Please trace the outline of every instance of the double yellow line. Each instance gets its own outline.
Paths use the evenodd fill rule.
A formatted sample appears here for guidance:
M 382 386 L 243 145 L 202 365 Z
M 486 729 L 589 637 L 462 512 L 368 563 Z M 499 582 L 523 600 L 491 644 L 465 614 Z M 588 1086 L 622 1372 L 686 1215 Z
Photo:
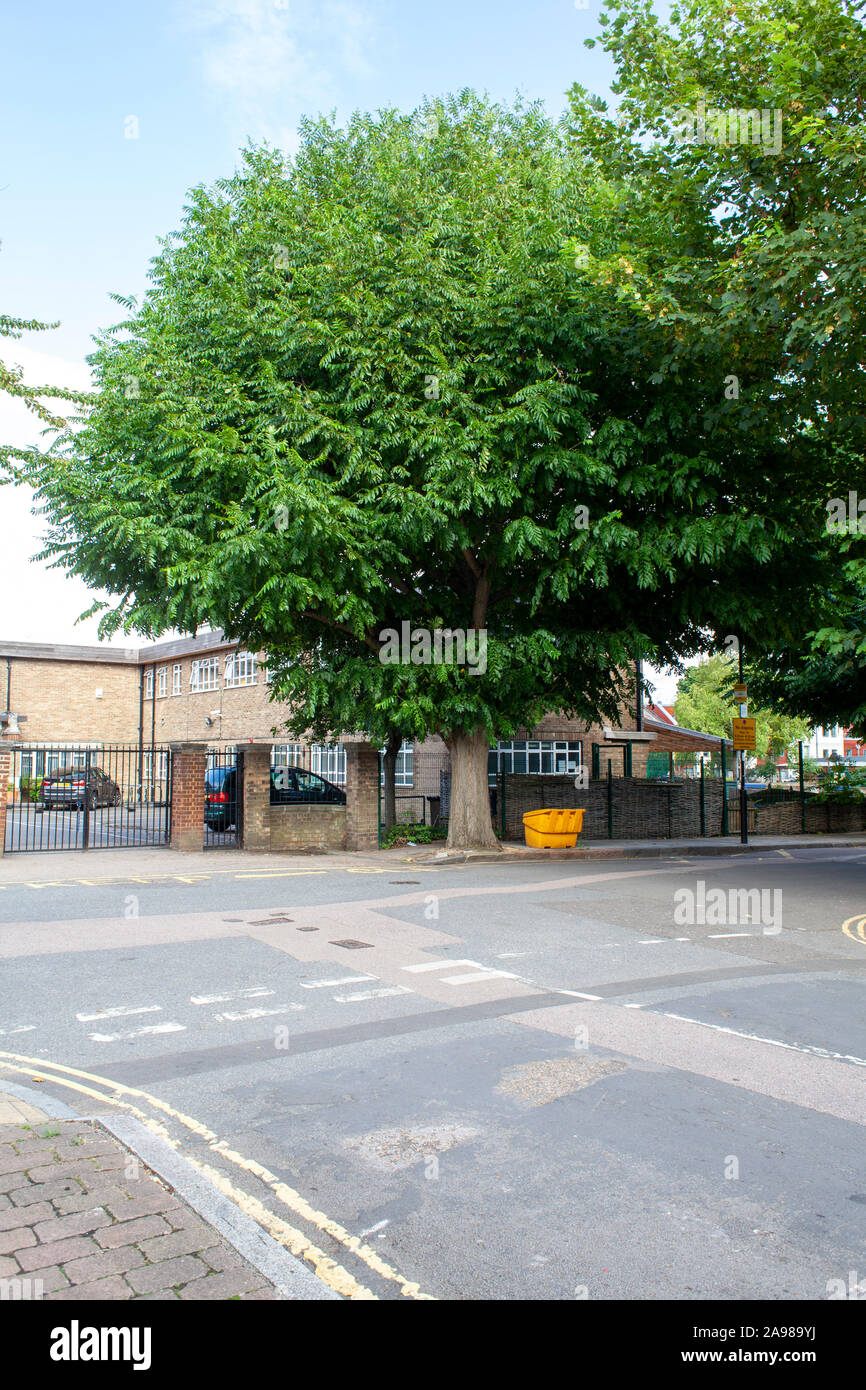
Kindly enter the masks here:
M 130 1113 L 175 1149 L 179 1147 L 165 1126 L 133 1102 L 139 1100 L 187 1129 L 230 1164 L 254 1176 L 270 1188 L 281 1205 L 339 1243 L 383 1279 L 397 1284 L 403 1297 L 429 1302 L 433 1296 L 422 1292 L 418 1284 L 406 1280 L 373 1249 L 323 1213 L 311 1206 L 304 1197 L 261 1165 L 230 1148 L 203 1124 L 149 1093 L 77 1068 L 0 1050 L 0 1068 L 38 1080 L 46 1080 Z M 301 1231 L 270 1211 L 264 1204 L 228 1179 L 223 1173 L 185 1153 L 184 1157 L 218 1189 L 294 1255 L 304 1260 L 327 1286 L 348 1300 L 375 1301 L 379 1297 L 309 1240 Z

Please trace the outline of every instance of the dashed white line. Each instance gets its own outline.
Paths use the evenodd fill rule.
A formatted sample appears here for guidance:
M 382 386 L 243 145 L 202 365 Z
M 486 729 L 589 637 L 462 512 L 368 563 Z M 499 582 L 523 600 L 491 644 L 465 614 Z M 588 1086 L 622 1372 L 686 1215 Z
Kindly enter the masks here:
M 0 1036 L 10 1036 L 29 1031 L 35 1031 L 37 1025 L 19 1025 L 8 1029 L 0 1029 Z
M 499 978 L 515 979 L 519 977 L 513 973 L 500 970 L 492 970 L 482 966 L 479 970 L 455 976 L 442 977 L 444 983 L 458 985 L 481 982 L 491 979 Z
M 92 1013 L 77 1013 L 75 1016 L 77 1020 L 82 1022 L 99 1021 L 110 1018 L 132 1016 L 162 1011 L 162 1006 L 158 1005 L 134 1007 L 120 1006 L 102 1010 Z
M 216 995 L 190 996 L 190 1003 L 199 1006 L 217 1003 L 229 1002 L 236 998 L 241 999 L 265 997 L 271 997 L 277 992 L 264 986 L 244 988 L 236 992 Z
M 849 1054 L 840 1054 L 821 1047 L 805 1044 L 793 1044 L 720 1025 L 685 1017 L 669 1012 L 663 1012 L 662 1016 L 691 1023 L 706 1028 L 746 1039 L 752 1041 L 757 1041 L 778 1047 L 828 1059 L 848 1062 L 866 1068 L 866 1060 Z
M 352 975 L 345 977 L 341 977 L 337 979 L 324 980 L 309 982 L 300 981 L 301 987 L 310 989 L 338 987 L 344 984 L 350 984 L 361 983 L 375 979 L 377 977 L 370 975 Z
M 235 1011 L 215 1014 L 215 1020 L 221 1022 L 232 1022 L 249 1020 L 280 1015 L 292 1011 L 301 1011 L 306 1007 L 296 1003 L 291 1003 L 273 1008 L 255 1008 L 239 1012 Z
M 599 1001 L 603 998 L 594 994 L 568 990 L 560 989 L 553 992 L 571 997 L 594 1001 Z
M 91 1033 L 88 1036 L 91 1041 L 104 1043 L 127 1040 L 147 1035 L 153 1035 L 186 1031 L 185 1025 L 170 1022 L 157 1025 L 147 1026 L 128 1033 L 111 1034 Z
M 349 995 L 333 995 L 334 1001 L 343 1003 L 357 1002 L 409 993 L 414 993 L 406 987 L 396 986 L 361 992 Z

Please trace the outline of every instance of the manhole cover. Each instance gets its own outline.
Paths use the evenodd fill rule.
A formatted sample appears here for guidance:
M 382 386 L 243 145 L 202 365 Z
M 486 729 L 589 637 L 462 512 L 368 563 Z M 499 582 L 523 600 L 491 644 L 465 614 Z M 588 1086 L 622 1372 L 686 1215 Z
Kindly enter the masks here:
M 330 941 L 329 944 L 348 949 L 353 949 L 372 948 L 372 943 L 366 943 L 353 939 L 343 939 L 339 940 Z
M 283 923 L 291 923 L 294 919 L 284 915 L 273 915 L 271 917 L 252 922 L 251 925 L 267 925 Z

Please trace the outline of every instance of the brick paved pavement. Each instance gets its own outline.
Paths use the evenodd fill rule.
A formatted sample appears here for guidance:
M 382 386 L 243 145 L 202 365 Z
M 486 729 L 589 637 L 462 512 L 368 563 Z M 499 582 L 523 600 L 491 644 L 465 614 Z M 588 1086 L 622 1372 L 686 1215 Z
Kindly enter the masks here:
M 48 1120 L 28 1125 L 20 1122 L 0 1124 L 0 1296 L 6 1280 L 31 1281 L 30 1285 L 6 1285 L 7 1298 L 12 1290 L 50 1300 L 180 1300 L 278 1299 L 276 1289 L 119 1142 L 90 1120 Z

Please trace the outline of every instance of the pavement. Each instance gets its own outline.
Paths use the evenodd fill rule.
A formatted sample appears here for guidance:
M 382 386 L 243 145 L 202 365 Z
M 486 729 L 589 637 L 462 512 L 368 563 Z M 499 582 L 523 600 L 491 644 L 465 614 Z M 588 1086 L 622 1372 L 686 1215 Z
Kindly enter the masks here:
M 14 1108 L 0 1117 L 21 1124 L 78 1123 L 138 1161 L 137 1177 L 192 1214 L 259 1284 L 232 1297 L 362 1299 L 820 1299 L 865 1277 L 866 1201 L 862 1180 L 866 1038 L 866 838 L 824 837 L 721 845 L 666 842 L 650 856 L 617 853 L 600 863 L 500 854 L 488 860 L 411 860 L 404 849 L 378 855 L 252 856 L 226 850 L 188 856 L 143 850 L 10 857 L 0 862 L 0 1085 Z M 203 1243 L 187 1254 L 197 1278 L 160 1291 L 194 1301 L 216 1274 Z M 129 1242 L 131 1269 L 100 1276 L 132 1288 L 154 1261 L 142 1242 Z M 10 1142 L 11 1192 L 29 1188 L 28 1153 Z M 79 1200 L 121 1221 L 84 1179 Z M 55 1151 L 36 1171 L 75 1161 Z M 55 1262 L 61 1275 L 95 1252 Z M 100 1226 L 64 1238 L 99 1241 Z M 156 1215 L 178 1234 L 170 1212 Z
M 335 1297 L 245 1215 L 227 1202 L 160 1138 L 134 1119 L 109 1116 L 84 1118 L 56 1100 L 43 1101 L 28 1089 L 8 1083 L 0 1091 L 0 1297 L 55 1301 L 248 1300 L 317 1299 Z

